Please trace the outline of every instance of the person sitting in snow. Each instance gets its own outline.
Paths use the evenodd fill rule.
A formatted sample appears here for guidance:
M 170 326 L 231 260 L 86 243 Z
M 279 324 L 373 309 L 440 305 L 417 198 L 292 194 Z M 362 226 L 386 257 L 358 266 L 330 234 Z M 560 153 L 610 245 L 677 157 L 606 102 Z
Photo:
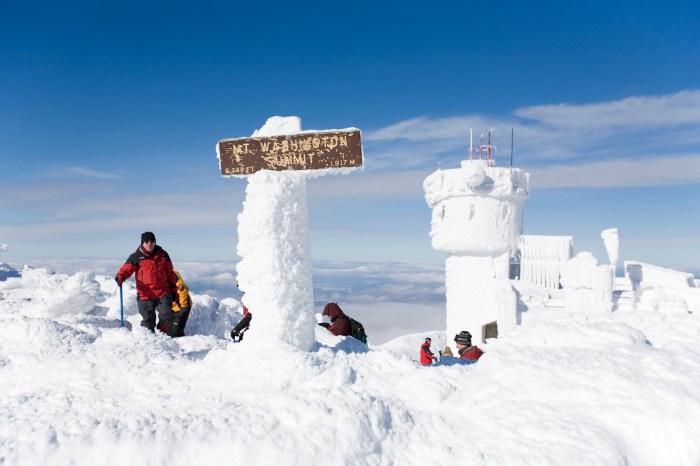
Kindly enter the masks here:
M 172 329 L 172 337 L 180 337 L 185 336 L 184 330 L 192 307 L 192 302 L 188 288 L 178 271 L 173 271 L 177 277 L 177 295 L 178 299 L 173 301 L 171 308 L 173 312 Z M 167 322 L 159 323 L 157 327 L 163 332 L 167 333 Z
M 483 355 L 483 351 L 476 346 L 473 346 L 471 341 L 472 337 L 468 331 L 461 331 L 459 334 L 455 335 L 454 341 L 455 341 L 457 349 L 461 359 L 467 359 L 476 361 Z
M 156 244 L 156 239 L 154 233 L 148 231 L 141 234 L 141 244 L 134 253 L 130 255 L 114 277 L 119 287 L 133 274 L 136 273 L 136 286 L 138 310 L 142 317 L 141 326 L 148 328 L 151 332 L 155 331 L 157 311 L 161 323 L 165 323 L 168 330 L 168 335 L 172 336 L 172 327 L 171 323 L 173 319 L 172 302 L 177 299 L 177 277 L 173 270 L 173 265 L 167 252 Z
M 442 352 L 440 356 L 453 357 L 453 354 L 451 348 L 448 346 L 446 346 Z
M 427 337 L 423 343 L 420 348 L 420 363 L 423 365 L 429 365 L 436 361 L 437 361 L 437 357 L 433 354 L 430 348 L 431 342 L 431 338 Z
M 243 337 L 243 333 L 249 329 L 251 320 L 252 320 L 252 315 L 246 306 L 242 303 L 243 309 L 243 317 L 236 326 L 232 329 L 231 333 L 231 337 L 235 343 L 235 341 L 241 341 Z M 236 286 L 239 287 L 238 281 Z M 242 295 L 246 293 L 242 291 Z
M 339 336 L 350 336 L 352 332 L 350 322 L 348 318 L 336 302 L 327 303 L 324 309 L 322 315 L 328 317 L 331 323 L 327 328 L 332 334 Z

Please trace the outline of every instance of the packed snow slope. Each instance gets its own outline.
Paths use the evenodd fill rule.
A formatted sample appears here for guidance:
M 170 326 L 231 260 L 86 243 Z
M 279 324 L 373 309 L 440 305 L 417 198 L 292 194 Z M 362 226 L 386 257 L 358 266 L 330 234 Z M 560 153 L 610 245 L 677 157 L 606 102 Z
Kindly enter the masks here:
M 316 343 L 311 351 L 302 351 L 282 344 L 266 346 L 232 342 L 225 336 L 241 316 L 239 301 L 194 294 L 194 306 L 186 337 L 175 339 L 140 328 L 132 281 L 126 284 L 124 298 L 127 328 L 119 328 L 119 297 L 112 277 L 83 272 L 71 275 L 27 268 L 3 275 L 0 281 L 0 464 L 44 465 L 49 464 L 164 464 L 171 465 L 234 464 L 334 465 L 447 464 L 615 465 L 632 464 L 700 464 L 700 320 L 695 313 L 670 309 L 641 310 L 619 309 L 603 318 L 567 316 L 562 309 L 526 303 L 518 329 L 482 346 L 486 354 L 474 365 L 445 358 L 437 365 L 423 368 L 416 361 L 423 337 L 432 336 L 434 352 L 448 343 L 445 334 L 410 321 L 414 332 L 383 344 L 365 346 L 350 338 L 337 338 L 319 326 L 315 330 Z

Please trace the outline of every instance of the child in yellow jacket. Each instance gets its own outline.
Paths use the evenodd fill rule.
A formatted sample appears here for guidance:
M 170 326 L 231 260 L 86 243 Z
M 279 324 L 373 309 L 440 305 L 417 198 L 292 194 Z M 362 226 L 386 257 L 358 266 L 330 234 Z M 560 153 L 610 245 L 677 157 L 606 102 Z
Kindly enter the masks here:
M 173 300 L 172 309 L 174 316 L 172 337 L 178 337 L 185 336 L 184 329 L 190 313 L 192 305 L 192 301 L 189 292 L 188 286 L 186 285 L 178 271 L 173 271 L 177 277 L 176 289 L 177 287 L 177 299 Z

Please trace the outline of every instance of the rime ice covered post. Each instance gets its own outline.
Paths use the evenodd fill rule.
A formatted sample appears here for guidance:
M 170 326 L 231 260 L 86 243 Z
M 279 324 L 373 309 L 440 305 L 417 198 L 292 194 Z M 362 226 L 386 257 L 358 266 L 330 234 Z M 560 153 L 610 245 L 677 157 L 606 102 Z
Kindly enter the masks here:
M 245 293 L 242 299 L 253 315 L 250 330 L 246 332 L 245 342 L 256 347 L 267 347 L 274 342 L 283 342 L 304 350 L 311 350 L 315 342 L 315 323 L 306 187 L 307 179 L 330 173 L 344 173 L 362 166 L 359 129 L 309 133 L 301 131 L 301 120 L 297 117 L 272 117 L 250 138 L 223 140 L 216 146 L 222 176 L 245 176 L 248 181 L 243 209 L 238 218 L 238 254 L 241 258 L 237 266 L 239 288 Z
M 445 264 L 446 282 L 446 328 L 448 338 L 462 330 L 467 330 L 472 334 L 475 342 L 483 341 L 486 325 L 497 321 L 498 333 L 504 333 L 516 326 L 516 300 L 514 291 L 509 282 L 509 261 L 522 233 L 523 203 L 529 196 L 529 173 L 517 168 L 496 167 L 494 159 L 463 160 L 459 169 L 438 170 L 427 177 L 423 184 L 426 200 L 432 211 L 431 229 L 432 247 L 448 254 Z
M 306 175 L 299 172 L 273 172 L 261 171 L 249 176 L 243 210 L 238 217 L 238 242 L 237 253 L 242 258 L 236 267 L 240 289 L 244 291 L 243 302 L 255 316 L 250 329 L 246 334 L 246 341 L 252 343 L 257 340 L 266 345 L 272 340 L 280 339 L 301 349 L 310 350 L 314 342 L 314 325 L 313 294 L 306 195 Z
M 617 228 L 609 228 L 601 232 L 601 237 L 604 243 L 608 257 L 614 273 L 617 263 L 619 259 L 619 237 Z
M 574 314 L 606 314 L 611 312 L 613 307 L 613 286 L 614 282 L 613 269 L 605 265 L 599 265 L 597 259 L 589 252 L 585 251 L 578 254 L 567 262 L 562 269 L 561 283 L 564 289 L 565 309 Z

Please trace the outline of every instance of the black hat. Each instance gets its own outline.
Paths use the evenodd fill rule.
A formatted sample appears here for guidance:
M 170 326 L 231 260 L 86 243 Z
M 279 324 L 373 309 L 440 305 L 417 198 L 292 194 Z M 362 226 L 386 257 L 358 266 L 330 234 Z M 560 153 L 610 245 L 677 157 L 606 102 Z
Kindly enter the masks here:
M 143 242 L 151 241 L 155 242 L 156 240 L 155 234 L 149 231 L 147 231 L 141 234 L 141 244 L 145 243 Z
M 472 335 L 467 331 L 461 331 L 459 334 L 455 335 L 454 340 L 457 343 L 462 344 L 466 346 L 471 346 L 471 341 Z

